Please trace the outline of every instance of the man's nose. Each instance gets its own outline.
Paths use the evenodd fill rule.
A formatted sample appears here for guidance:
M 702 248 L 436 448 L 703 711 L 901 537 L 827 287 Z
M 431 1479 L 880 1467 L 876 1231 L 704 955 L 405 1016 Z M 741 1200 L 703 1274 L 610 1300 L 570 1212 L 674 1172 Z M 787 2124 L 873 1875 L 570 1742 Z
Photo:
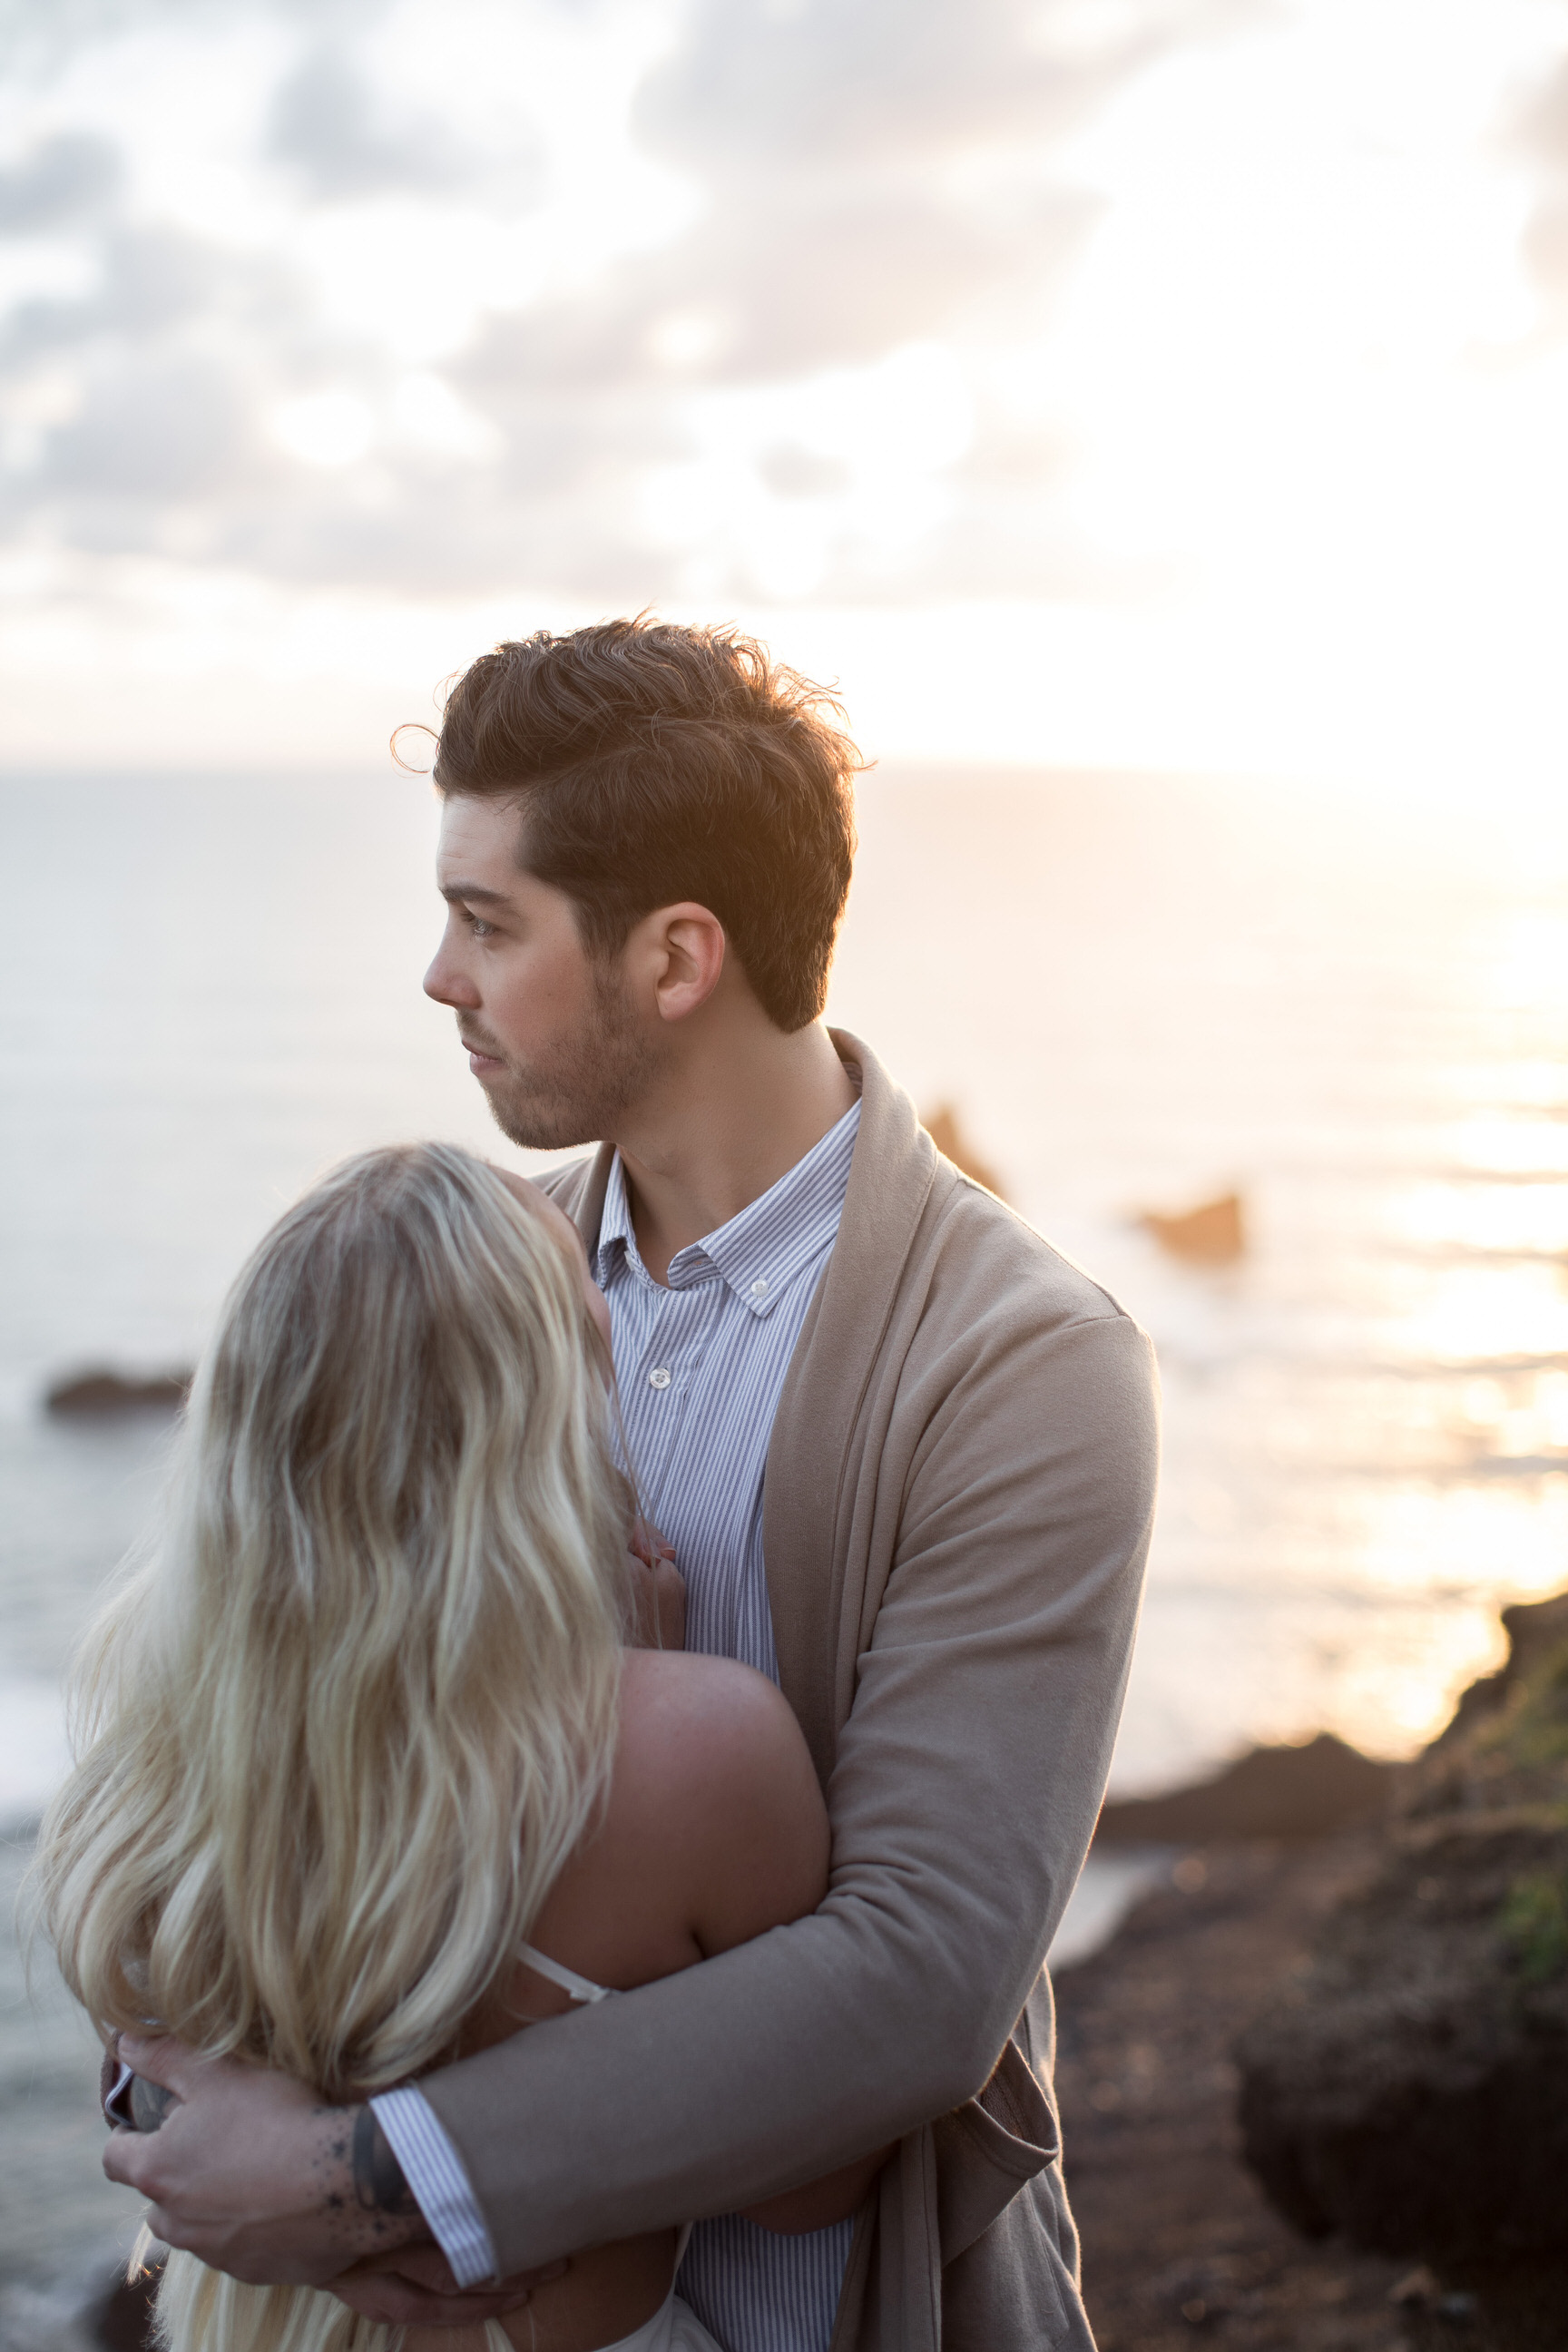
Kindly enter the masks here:
M 447 943 L 443 942 L 424 976 L 423 991 L 436 1002 L 455 1009 L 476 1009 L 480 1001 L 479 992 L 458 959 L 449 954 Z

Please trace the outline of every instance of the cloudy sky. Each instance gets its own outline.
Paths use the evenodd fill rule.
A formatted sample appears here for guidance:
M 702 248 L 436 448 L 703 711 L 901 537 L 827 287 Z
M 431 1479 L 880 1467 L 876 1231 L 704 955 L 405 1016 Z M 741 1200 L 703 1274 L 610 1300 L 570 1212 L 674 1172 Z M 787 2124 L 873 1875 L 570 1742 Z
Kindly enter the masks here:
M 436 682 L 499 635 L 652 604 L 678 617 L 738 618 L 843 690 L 872 751 L 1426 782 L 1472 791 L 1563 780 L 1568 721 L 1559 681 L 1568 608 L 1568 8 L 1559 0 L 0 0 L 0 757 L 10 766 L 374 761 L 394 721 L 427 711 Z

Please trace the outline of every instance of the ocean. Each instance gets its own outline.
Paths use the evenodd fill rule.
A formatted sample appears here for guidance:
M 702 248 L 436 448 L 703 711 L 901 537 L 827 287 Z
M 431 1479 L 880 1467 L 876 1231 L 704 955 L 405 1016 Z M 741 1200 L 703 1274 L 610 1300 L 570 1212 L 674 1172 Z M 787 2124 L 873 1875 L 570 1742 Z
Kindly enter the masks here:
M 868 1038 L 929 1113 L 946 1104 L 1018 1210 L 1118 1295 L 1155 1337 L 1166 1399 L 1164 1498 L 1113 1785 L 1127 1795 L 1173 1784 L 1258 1741 L 1332 1729 L 1375 1754 L 1405 1754 L 1438 1727 L 1459 1686 L 1500 1656 L 1499 1606 L 1568 1584 L 1568 846 L 1558 817 L 1480 797 L 1467 809 L 1192 780 L 901 769 L 873 772 L 860 787 L 861 860 L 833 984 L 830 1017 Z M 101 1427 L 46 1419 L 39 1400 L 51 1380 L 91 1363 L 149 1371 L 189 1363 L 238 1264 L 268 1221 L 327 1163 L 380 1139 L 440 1133 L 527 1164 L 493 1133 L 447 1016 L 417 987 L 438 932 L 428 786 L 395 776 L 10 778 L 0 788 L 6 921 L 0 929 L 0 1067 L 8 1143 L 0 1178 L 0 1901 L 8 1918 L 35 1813 L 63 1765 L 59 1675 L 96 1592 L 153 1507 L 169 1425 L 155 1415 Z M 135 2217 L 99 2175 L 91 2042 L 38 1957 L 29 2000 L 14 1945 L 0 1941 L 0 2282 L 47 2277 L 128 2234 Z M 1197 1265 L 1166 1255 L 1138 1217 L 1238 1192 L 1247 1246 L 1233 1264 Z M 1131 1882 L 1111 1871 L 1086 1891 L 1074 1934 L 1082 1938 Z

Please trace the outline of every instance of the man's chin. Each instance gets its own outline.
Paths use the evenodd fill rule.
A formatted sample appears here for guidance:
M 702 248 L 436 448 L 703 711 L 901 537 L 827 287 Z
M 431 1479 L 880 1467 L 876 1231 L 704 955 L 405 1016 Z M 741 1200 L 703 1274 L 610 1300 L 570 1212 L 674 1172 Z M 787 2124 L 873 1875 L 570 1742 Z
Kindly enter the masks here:
M 555 1150 L 583 1147 L 601 1140 L 599 1129 L 591 1113 L 564 1102 L 545 1102 L 536 1097 L 519 1098 L 516 1094 L 487 1087 L 485 1090 L 490 1113 L 499 1129 L 513 1145 L 528 1150 Z

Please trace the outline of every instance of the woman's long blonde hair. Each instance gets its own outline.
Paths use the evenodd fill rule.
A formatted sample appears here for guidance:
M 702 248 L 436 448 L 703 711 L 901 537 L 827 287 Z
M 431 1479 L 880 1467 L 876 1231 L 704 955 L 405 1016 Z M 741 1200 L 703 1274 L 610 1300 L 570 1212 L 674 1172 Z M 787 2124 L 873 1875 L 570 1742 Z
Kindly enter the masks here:
M 629 1498 L 607 1444 L 605 1399 L 576 1278 L 556 1237 L 487 1164 L 451 1146 L 421 1145 L 369 1153 L 335 1171 L 265 1238 L 234 1286 L 194 1389 L 171 1505 L 155 1549 L 92 1628 L 75 1682 L 79 1762 L 45 1821 L 37 1868 L 41 1915 L 71 1990 L 107 2028 L 159 2024 L 206 2054 L 236 2053 L 309 2081 L 331 2102 L 387 2086 L 439 2061 L 521 1940 L 605 1791 L 615 1736 Z M 163 2294 L 164 2331 L 207 2345 L 385 2341 L 330 2298 L 307 2290 L 240 2288 L 177 2256 Z

